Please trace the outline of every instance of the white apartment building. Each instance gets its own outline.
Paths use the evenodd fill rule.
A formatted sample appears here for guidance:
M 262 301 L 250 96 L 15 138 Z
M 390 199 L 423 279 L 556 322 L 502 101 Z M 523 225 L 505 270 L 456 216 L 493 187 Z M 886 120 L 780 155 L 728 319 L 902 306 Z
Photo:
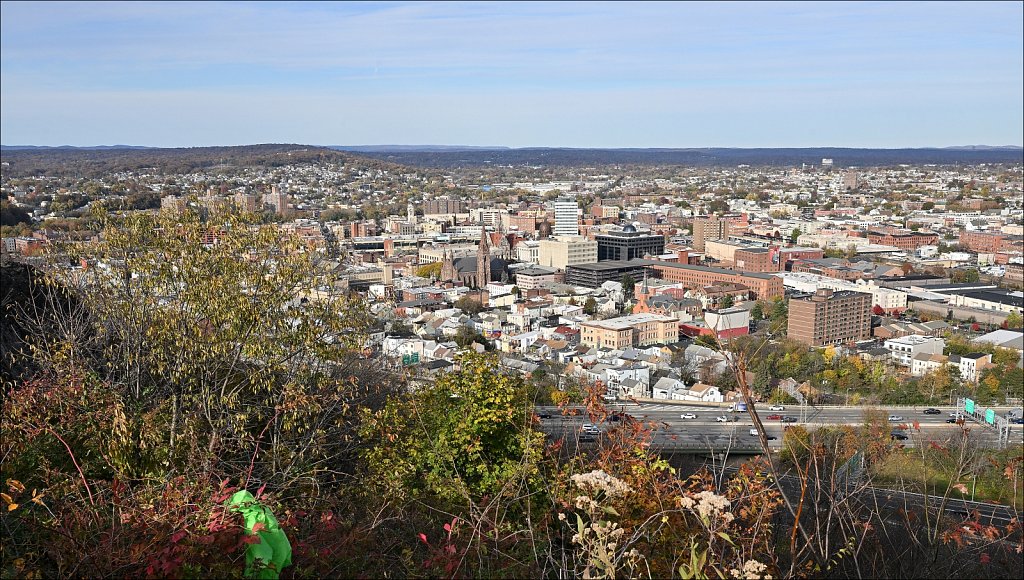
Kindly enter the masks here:
M 884 348 L 888 350 L 893 361 L 901 366 L 910 367 L 915 356 L 920 355 L 942 355 L 945 345 L 944 339 L 919 335 L 908 335 L 903 337 L 893 338 L 885 341 Z
M 552 230 L 552 235 L 561 236 L 570 235 L 574 236 L 579 234 L 579 207 L 577 202 L 573 200 L 558 200 L 554 202 L 555 224 Z
M 965 355 L 950 355 L 949 362 L 959 368 L 961 377 L 965 382 L 977 383 L 980 377 L 980 374 L 983 369 L 991 364 L 991 354 L 974 353 Z
M 913 357 L 911 361 L 911 375 L 917 377 L 926 375 L 937 370 L 941 367 L 949 363 L 949 358 L 941 354 L 918 354 Z
M 538 265 L 563 270 L 569 265 L 590 264 L 598 261 L 598 242 L 588 240 L 578 235 L 576 236 L 565 236 L 539 241 Z

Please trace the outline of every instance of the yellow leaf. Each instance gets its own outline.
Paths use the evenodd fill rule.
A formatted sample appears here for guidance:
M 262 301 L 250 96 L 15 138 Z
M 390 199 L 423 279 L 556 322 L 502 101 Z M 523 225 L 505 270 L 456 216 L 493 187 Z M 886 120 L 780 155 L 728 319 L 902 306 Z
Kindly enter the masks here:
M 0 499 L 2 499 L 6 504 L 10 504 L 13 503 L 13 499 L 8 495 L 5 493 L 0 493 Z
M 18 508 L 19 504 L 15 503 L 10 503 L 7 508 L 7 511 L 12 511 Z

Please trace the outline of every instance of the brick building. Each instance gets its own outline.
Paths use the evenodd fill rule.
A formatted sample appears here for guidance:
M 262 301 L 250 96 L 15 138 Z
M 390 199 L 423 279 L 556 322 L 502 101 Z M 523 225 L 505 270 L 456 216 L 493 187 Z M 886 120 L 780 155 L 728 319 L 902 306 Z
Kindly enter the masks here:
M 852 343 L 870 338 L 871 324 L 871 294 L 848 291 L 835 292 L 829 289 L 819 289 L 812 295 L 802 298 L 794 298 L 789 301 L 788 338 L 815 347 Z
M 659 277 L 669 281 L 682 283 L 689 288 L 700 288 L 711 285 L 723 283 L 741 284 L 747 286 L 756 299 L 767 299 L 784 296 L 784 289 L 782 279 L 774 275 L 755 272 L 742 272 L 717 268 L 696 266 L 674 262 L 669 262 L 653 260 L 637 260 L 635 261 L 656 271 Z
M 870 243 L 897 247 L 906 252 L 915 252 L 919 247 L 927 245 L 936 245 L 940 242 L 938 234 L 931 232 L 917 232 L 909 230 L 881 231 L 873 230 L 875 231 L 869 231 L 867 237 Z

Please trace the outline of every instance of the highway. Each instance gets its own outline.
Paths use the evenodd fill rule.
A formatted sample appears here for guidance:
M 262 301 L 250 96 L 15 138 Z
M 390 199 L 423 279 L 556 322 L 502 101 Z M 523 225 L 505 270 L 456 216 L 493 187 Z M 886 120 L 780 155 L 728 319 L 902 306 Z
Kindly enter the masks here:
M 756 452 L 760 450 L 759 438 L 749 434 L 754 424 L 746 412 L 730 413 L 722 406 L 675 404 L 626 403 L 609 405 L 609 409 L 629 415 L 639 420 L 649 421 L 659 425 L 652 444 L 655 448 L 674 450 Z M 768 443 L 777 451 L 780 447 L 785 425 L 796 424 L 811 428 L 829 425 L 863 425 L 865 407 L 812 407 L 788 406 L 782 411 L 773 411 L 759 405 L 757 411 L 769 437 L 777 437 Z M 911 448 L 922 441 L 944 440 L 959 432 L 960 425 L 945 423 L 955 408 L 943 405 L 938 415 L 925 415 L 922 407 L 887 407 L 879 408 L 887 415 L 902 416 L 902 421 L 890 421 L 891 429 L 904 431 L 909 437 L 903 444 Z M 537 415 L 551 415 L 540 420 L 541 428 L 555 437 L 578 434 L 586 420 L 583 416 L 563 416 L 556 407 L 537 407 Z M 994 429 L 969 421 L 966 425 L 982 444 L 995 446 L 997 437 Z M 1010 444 L 1024 443 L 1024 426 L 1013 424 L 1010 436 Z M 775 414 L 798 418 L 797 423 L 785 423 L 767 418 Z M 595 425 L 603 431 L 613 427 L 615 422 Z M 716 417 L 725 415 L 731 421 L 724 423 L 716 421 Z M 680 418 L 685 413 L 695 414 L 697 418 L 689 419 Z M 1008 408 L 997 410 L 1005 414 Z M 583 408 L 574 408 L 579 413 Z

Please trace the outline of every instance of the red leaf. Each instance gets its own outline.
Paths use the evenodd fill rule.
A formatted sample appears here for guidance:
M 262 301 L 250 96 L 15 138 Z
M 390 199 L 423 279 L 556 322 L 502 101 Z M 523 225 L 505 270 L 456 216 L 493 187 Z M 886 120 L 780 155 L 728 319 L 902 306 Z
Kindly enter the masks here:
M 241 541 L 246 544 L 256 544 L 261 543 L 261 539 L 256 535 L 246 535 L 241 538 Z
M 428 543 L 427 536 L 423 533 L 421 533 L 417 536 L 426 544 Z
M 253 526 L 252 533 L 254 534 L 260 531 L 266 530 L 266 525 L 261 522 L 256 522 Z
M 255 495 L 256 498 L 260 498 L 262 495 L 266 487 L 266 483 L 264 483 L 258 490 L 256 494 Z
M 991 557 L 986 553 L 982 553 L 979 559 L 982 564 L 989 564 Z
M 176 543 L 180 542 L 188 533 L 182 529 L 171 536 L 171 542 Z

